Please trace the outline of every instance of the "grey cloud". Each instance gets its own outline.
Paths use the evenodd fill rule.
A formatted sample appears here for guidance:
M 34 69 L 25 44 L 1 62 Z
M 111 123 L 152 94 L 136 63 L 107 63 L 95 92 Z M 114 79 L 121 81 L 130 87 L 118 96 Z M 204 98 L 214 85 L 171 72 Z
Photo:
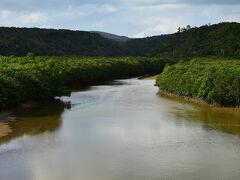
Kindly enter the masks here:
M 179 4 L 200 5 L 216 4 L 219 5 L 227 5 L 240 4 L 240 0 L 20 0 L 1 0 L 0 3 L 0 9 L 17 10 L 25 11 L 28 10 L 28 11 L 33 10 L 40 10 L 47 9 L 56 10 L 58 9 L 63 10 L 70 6 L 74 7 L 89 4 L 94 4 L 99 5 L 106 4 L 113 5 L 124 8 L 124 7 L 145 6 L 151 5 L 172 4 Z

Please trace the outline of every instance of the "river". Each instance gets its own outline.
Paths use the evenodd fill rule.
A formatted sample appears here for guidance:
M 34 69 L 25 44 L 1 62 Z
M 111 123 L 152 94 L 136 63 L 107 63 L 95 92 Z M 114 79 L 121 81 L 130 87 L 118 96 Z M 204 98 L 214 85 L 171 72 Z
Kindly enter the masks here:
M 185 179 L 240 179 L 240 109 L 215 108 L 205 105 L 194 104 L 180 99 L 165 97 L 158 94 L 158 88 L 153 86 L 155 80 L 142 80 L 134 79 L 117 80 L 110 83 L 93 86 L 79 90 L 73 90 L 71 97 L 63 97 L 51 103 L 43 103 L 33 107 L 19 110 L 0 121 L 0 131 L 2 131 L 0 141 L 0 180 L 6 180 L 128 180 Z

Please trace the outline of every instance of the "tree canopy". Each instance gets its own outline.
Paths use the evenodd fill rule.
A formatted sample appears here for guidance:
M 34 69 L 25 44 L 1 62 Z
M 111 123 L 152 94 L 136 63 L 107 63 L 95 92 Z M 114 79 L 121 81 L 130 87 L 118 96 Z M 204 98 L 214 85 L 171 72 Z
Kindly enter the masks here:
M 198 28 L 194 27 L 192 28 L 189 26 L 180 32 L 175 33 L 169 40 L 163 43 L 159 44 L 156 48 L 151 51 L 151 56 L 172 57 L 204 57 L 208 56 L 229 57 L 240 58 L 240 23 L 221 23 L 219 24 L 202 26 Z

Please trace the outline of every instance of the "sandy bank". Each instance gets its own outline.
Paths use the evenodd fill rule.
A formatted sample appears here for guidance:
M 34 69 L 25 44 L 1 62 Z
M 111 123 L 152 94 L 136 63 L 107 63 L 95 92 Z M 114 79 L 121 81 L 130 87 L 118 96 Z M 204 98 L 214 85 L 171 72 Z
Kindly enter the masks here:
M 155 76 L 147 76 L 141 77 L 138 79 L 143 80 L 156 80 L 158 75 L 153 75 Z
M 159 90 L 158 94 L 163 95 L 161 96 L 166 96 L 174 100 L 179 100 L 180 97 L 183 101 L 195 103 L 202 104 L 210 106 L 219 107 L 223 107 L 219 104 L 215 103 L 211 104 L 206 101 L 193 97 L 186 96 L 178 94 L 178 93 L 166 91 L 164 90 Z
M 0 123 L 0 137 L 6 136 L 7 135 L 12 132 L 12 131 L 8 125 L 7 123 Z

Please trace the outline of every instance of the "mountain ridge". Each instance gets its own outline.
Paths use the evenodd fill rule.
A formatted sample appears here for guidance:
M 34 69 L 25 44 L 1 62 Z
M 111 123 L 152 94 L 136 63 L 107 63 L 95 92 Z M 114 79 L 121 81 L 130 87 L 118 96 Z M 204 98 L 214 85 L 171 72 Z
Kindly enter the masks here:
M 185 28 L 179 29 L 180 31 L 176 33 L 156 36 L 141 38 L 130 38 L 125 36 L 121 36 L 109 33 L 97 31 L 84 31 L 60 29 L 26 28 L 4 27 L 0 27 L 0 54 L 8 56 L 24 56 L 29 53 L 32 53 L 38 56 L 61 56 L 65 55 L 70 56 L 100 56 L 104 57 L 125 56 L 156 56 L 168 58 L 175 57 L 209 56 L 234 57 L 240 57 L 240 23 L 225 23 L 227 22 L 211 25 L 206 25 L 199 27 L 192 27 L 188 26 Z
M 100 31 L 89 31 L 89 32 L 98 34 L 105 38 L 113 40 L 119 42 L 125 42 L 131 39 L 132 38 L 130 38 L 126 36 L 122 36 L 106 32 Z

